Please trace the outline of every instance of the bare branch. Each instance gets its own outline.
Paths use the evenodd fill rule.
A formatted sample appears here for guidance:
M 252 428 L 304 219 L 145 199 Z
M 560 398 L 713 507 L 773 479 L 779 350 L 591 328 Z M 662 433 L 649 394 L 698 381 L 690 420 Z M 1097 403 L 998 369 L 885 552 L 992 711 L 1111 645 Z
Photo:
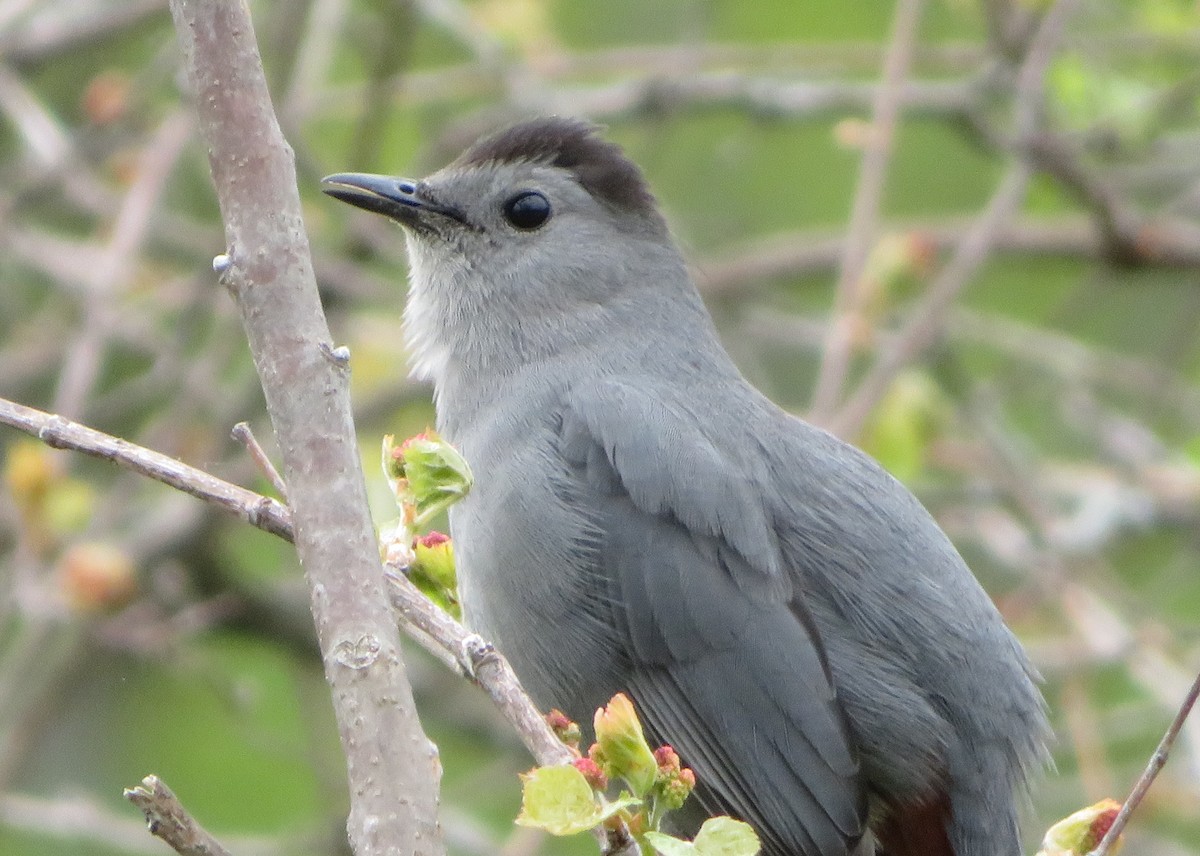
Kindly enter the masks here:
M 150 832 L 168 844 L 181 856 L 232 856 L 229 852 L 196 822 L 165 783 L 155 775 L 149 775 L 143 779 L 140 786 L 124 789 L 124 796 L 144 813 Z
M 438 608 L 405 577 L 399 574 L 387 573 L 388 589 L 391 602 L 403 622 L 427 635 L 443 651 L 452 653 L 460 671 L 482 687 L 516 731 L 539 765 L 545 766 L 568 763 L 573 759 L 571 752 L 557 737 L 521 686 L 515 673 L 504 657 L 477 635 L 472 633 L 444 611 Z
M 548 726 L 542 714 L 530 700 L 508 662 L 492 646 L 448 615 L 402 576 L 385 572 L 389 600 L 405 632 L 442 662 L 471 679 L 487 693 L 540 766 L 570 763 L 573 755 Z M 232 511 L 254 526 L 289 541 L 294 538 L 287 510 L 272 499 L 230 484 L 166 456 L 58 417 L 0 399 L 0 421 L 43 440 L 52 447 L 73 449 L 114 462 L 204 500 Z M 618 831 L 614 841 L 623 841 Z

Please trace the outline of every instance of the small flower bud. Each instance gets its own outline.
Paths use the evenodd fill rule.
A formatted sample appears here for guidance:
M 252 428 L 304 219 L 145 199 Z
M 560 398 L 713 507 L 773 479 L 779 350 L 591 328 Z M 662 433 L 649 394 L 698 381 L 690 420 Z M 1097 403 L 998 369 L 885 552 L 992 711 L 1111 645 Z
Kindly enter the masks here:
M 679 758 L 674 749 L 670 745 L 665 745 L 654 751 L 654 755 L 660 774 L 666 774 L 679 771 L 681 766 Z
M 412 582 L 436 603 L 456 618 L 462 614 L 458 599 L 456 573 L 452 540 L 441 532 L 432 532 L 426 535 L 415 538 L 412 543 L 413 559 L 408 568 L 408 575 Z
M 416 538 L 413 543 L 414 561 L 414 571 L 422 574 L 432 582 L 452 590 L 456 588 L 456 578 L 453 545 L 449 536 L 435 531 Z
M 654 756 L 647 743 L 632 703 L 626 695 L 618 693 L 607 706 L 596 711 L 594 726 L 598 746 L 604 762 L 600 765 L 612 775 L 620 776 L 629 784 L 636 796 L 644 796 L 654 784 L 658 766 Z
M 608 786 L 608 779 L 599 765 L 590 758 L 577 758 L 572 763 L 584 776 L 590 786 L 594 789 L 602 792 L 606 790 Z
M 548 724 L 555 734 L 564 744 L 578 752 L 579 746 L 582 736 L 580 727 L 562 712 L 557 709 L 552 709 L 545 717 Z
M 665 745 L 654 751 L 654 756 L 658 765 L 655 788 L 665 808 L 672 810 L 680 808 L 695 788 L 695 776 L 691 769 L 682 767 L 679 756 L 671 746 Z
M 1113 799 L 1106 799 L 1078 811 L 1051 826 L 1045 836 L 1038 856 L 1084 856 L 1096 848 L 1113 823 L 1122 805 Z M 1116 853 L 1124 841 L 1119 838 L 1111 852 Z

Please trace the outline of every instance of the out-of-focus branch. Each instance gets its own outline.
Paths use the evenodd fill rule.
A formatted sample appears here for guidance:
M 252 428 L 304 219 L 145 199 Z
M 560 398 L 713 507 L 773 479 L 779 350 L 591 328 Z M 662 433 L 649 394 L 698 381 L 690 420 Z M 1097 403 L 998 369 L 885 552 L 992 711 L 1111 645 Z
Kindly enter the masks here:
M 1018 158 L 1010 166 L 995 192 L 949 261 L 931 285 L 926 296 L 901 334 L 897 347 L 882 357 L 868 373 L 845 406 L 828 425 L 833 432 L 848 437 L 856 435 L 900 371 L 938 339 L 948 310 L 957 296 L 988 257 L 1001 227 L 1019 208 L 1034 167 L 1026 160 Z M 1041 118 L 1045 76 L 1058 45 L 1067 18 L 1077 0 L 1057 0 L 1045 14 L 1032 38 L 1017 76 L 1013 125 L 1017 139 L 1024 140 L 1034 133 Z
M 44 8 L 19 25 L 5 29 L 0 38 L 0 54 L 15 64 L 20 65 L 46 61 L 75 49 L 84 44 L 94 44 L 110 35 L 119 33 L 140 24 L 152 16 L 166 13 L 168 0 L 106 0 L 106 2 L 62 2 L 55 4 L 40 4 Z
M 281 453 L 295 527 L 297 549 L 311 588 L 311 603 L 347 767 L 351 808 L 347 826 L 351 846 L 358 856 L 401 852 L 429 856 L 445 853 L 436 813 L 440 768 L 435 748 L 421 730 L 401 654 L 399 636 L 386 596 L 351 417 L 345 356 L 333 347 L 319 300 L 302 219 L 292 151 L 283 138 L 270 101 L 247 5 L 213 0 L 172 0 L 171 6 L 208 151 L 228 243 L 219 272 L 239 306 Z
M 900 0 L 896 5 L 882 80 L 875 94 L 872 123 L 866 135 L 859 177 L 842 254 L 840 272 L 835 291 L 834 306 L 816 382 L 811 409 L 812 418 L 819 422 L 827 419 L 839 399 L 854 347 L 854 334 L 863 299 L 862 277 L 870 249 L 876 237 L 882 197 L 899 108 L 900 92 L 910 63 L 921 13 L 921 0 Z
M 48 799 L 13 793 L 0 794 L 0 823 L 8 828 L 41 836 L 81 839 L 130 856 L 162 856 L 162 846 L 146 836 L 145 826 L 126 813 L 119 816 L 84 798 Z
M 170 173 L 192 132 L 192 116 L 179 110 L 164 120 L 141 154 L 137 177 L 123 199 L 113 226 L 112 237 L 96 260 L 97 264 L 86 281 L 83 328 L 75 336 L 65 356 L 53 407 L 55 412 L 68 416 L 79 416 L 102 367 L 104 352 L 112 333 L 122 281 L 130 276 L 129 258 L 137 258 Z
M 162 845 L 147 837 L 145 825 L 126 813 L 117 813 L 88 798 L 75 796 L 48 798 L 10 792 L 0 794 L 0 823 L 11 829 L 53 839 L 77 842 L 82 840 L 128 856 L 162 856 Z M 283 856 L 305 849 L 306 842 L 263 836 L 225 836 L 228 848 L 242 856 Z
M 124 796 L 144 813 L 150 832 L 168 844 L 181 856 L 231 856 L 230 852 L 199 825 L 165 783 L 155 775 L 149 775 L 143 779 L 141 785 L 124 790 Z
M 697 284 L 705 294 L 714 297 L 729 296 L 773 278 L 826 274 L 837 266 L 843 240 L 840 233 L 822 230 L 812 230 L 781 234 L 752 241 L 695 264 Z M 1101 262 L 1112 258 L 1091 217 L 1071 215 L 1059 218 L 1018 219 L 1001 227 L 993 240 L 993 253 L 1009 255 L 1054 256 Z M 1144 268 L 1200 269 L 1200 227 L 1180 219 L 1169 219 L 1145 226 L 1140 234 L 1144 250 L 1134 264 Z M 969 220 L 895 222 L 886 226 L 888 232 L 915 235 L 939 252 L 959 245 L 972 226 Z
M 738 109 L 751 116 L 794 119 L 827 115 L 839 112 L 869 110 L 875 99 L 878 85 L 858 82 L 754 77 L 726 72 L 709 72 L 684 78 L 653 77 L 589 87 L 573 86 L 558 87 L 546 92 L 543 110 L 580 113 L 599 120 L 622 119 L 684 109 Z M 973 106 L 976 95 L 971 82 L 908 81 L 898 90 L 898 105 L 913 115 L 959 115 Z

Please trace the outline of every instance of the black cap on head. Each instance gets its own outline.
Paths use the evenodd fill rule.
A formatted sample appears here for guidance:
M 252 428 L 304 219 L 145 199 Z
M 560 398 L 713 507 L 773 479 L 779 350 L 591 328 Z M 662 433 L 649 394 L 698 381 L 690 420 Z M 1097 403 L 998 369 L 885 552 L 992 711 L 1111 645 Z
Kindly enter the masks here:
M 616 208 L 653 217 L 657 216 L 655 201 L 639 168 L 627 158 L 619 146 L 600 137 L 598 126 L 584 120 L 551 116 L 524 121 L 481 139 L 462 154 L 452 166 L 467 167 L 493 163 L 540 163 L 566 170 L 597 200 Z

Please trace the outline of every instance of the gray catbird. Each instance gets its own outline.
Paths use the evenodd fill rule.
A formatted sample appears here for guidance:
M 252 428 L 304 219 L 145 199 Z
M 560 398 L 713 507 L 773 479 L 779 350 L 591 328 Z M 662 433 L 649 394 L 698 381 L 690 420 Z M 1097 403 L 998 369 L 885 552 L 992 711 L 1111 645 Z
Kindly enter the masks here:
M 639 169 L 584 121 L 542 117 L 480 140 L 446 168 L 421 181 L 350 173 L 324 179 L 326 194 L 393 219 L 405 228 L 411 269 L 405 326 L 416 374 L 434 383 L 438 429 L 465 454 L 477 477 L 474 490 L 450 515 L 467 622 L 506 654 L 534 700 L 584 722 L 618 690 L 631 695 L 653 740 L 671 744 L 700 780 L 684 827 L 694 829 L 707 814 L 730 814 L 754 825 L 769 856 L 1016 856 L 1020 852 L 1014 795 L 1043 751 L 1046 715 L 1026 657 L 951 543 L 916 499 L 861 451 L 779 409 L 744 379 L 725 351 Z

